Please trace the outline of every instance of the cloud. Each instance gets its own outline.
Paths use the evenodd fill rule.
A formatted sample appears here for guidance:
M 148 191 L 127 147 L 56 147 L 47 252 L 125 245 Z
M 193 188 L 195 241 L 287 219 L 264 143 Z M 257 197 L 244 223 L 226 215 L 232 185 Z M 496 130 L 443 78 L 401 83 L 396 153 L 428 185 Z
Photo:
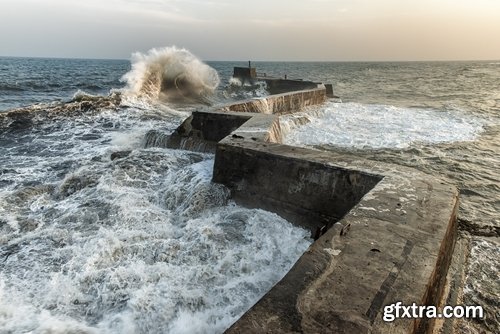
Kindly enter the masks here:
M 133 51 L 174 44 L 190 48 L 201 56 L 216 59 L 245 58 L 247 54 L 255 59 L 343 59 L 396 59 L 499 58 L 500 45 L 492 42 L 500 33 L 497 14 L 500 9 L 500 1 L 486 0 L 454 0 L 406 2 L 398 0 L 316 0 L 312 1 L 294 0 L 254 0 L 250 2 L 241 0 L 45 0 L 0 0 L 3 4 L 0 13 L 0 30 L 10 32 L 0 35 L 1 55 L 20 55 L 116 57 L 127 57 Z

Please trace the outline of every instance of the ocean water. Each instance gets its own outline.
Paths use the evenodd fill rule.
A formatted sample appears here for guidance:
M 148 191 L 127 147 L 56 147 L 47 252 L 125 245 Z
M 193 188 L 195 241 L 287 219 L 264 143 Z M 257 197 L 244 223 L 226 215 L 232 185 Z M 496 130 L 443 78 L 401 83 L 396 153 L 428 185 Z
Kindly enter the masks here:
M 0 57 L 0 111 L 41 103 L 49 103 L 59 101 L 66 101 L 72 98 L 77 91 L 84 91 L 90 94 L 107 95 L 112 88 L 120 88 L 124 86 L 120 81 L 121 76 L 130 70 L 130 62 L 123 60 L 96 60 L 74 59 L 14 58 Z
M 0 58 L 0 333 L 220 333 L 280 280 L 311 242 L 307 232 L 266 211 L 245 209 L 231 202 L 226 188 L 210 183 L 213 155 L 144 146 L 145 133 L 153 129 L 171 132 L 193 111 L 234 100 L 266 94 L 262 89 L 241 89 L 230 80 L 233 66 L 246 66 L 247 62 L 209 62 L 205 64 L 184 50 L 166 48 L 133 55 L 132 60 L 99 60 Z M 471 240 L 471 255 L 468 262 L 463 304 L 481 304 L 487 311 L 486 319 L 462 322 L 462 333 L 496 332 L 500 324 L 499 301 L 500 288 L 499 275 L 500 177 L 500 62 L 323 63 L 253 62 L 260 73 L 329 82 L 343 102 L 332 101 L 299 115 L 282 117 L 282 126 L 287 128 L 289 144 L 358 155 L 370 159 L 409 166 L 450 180 L 460 188 L 460 236 Z M 293 117 L 301 117 L 308 122 L 295 122 Z

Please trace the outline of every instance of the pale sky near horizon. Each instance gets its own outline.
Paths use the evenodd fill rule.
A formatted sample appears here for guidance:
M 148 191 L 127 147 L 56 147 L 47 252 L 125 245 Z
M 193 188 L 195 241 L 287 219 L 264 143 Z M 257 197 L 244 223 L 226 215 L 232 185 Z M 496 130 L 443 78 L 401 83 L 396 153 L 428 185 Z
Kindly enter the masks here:
M 500 0 L 494 0 L 265 0 L 242 1 L 238 0 L 18 0 L 0 0 L 0 56 L 24 56 L 128 59 L 134 51 L 145 52 L 151 48 L 174 45 L 187 48 L 204 60 L 323 60 L 327 61 L 430 60 L 500 60 Z

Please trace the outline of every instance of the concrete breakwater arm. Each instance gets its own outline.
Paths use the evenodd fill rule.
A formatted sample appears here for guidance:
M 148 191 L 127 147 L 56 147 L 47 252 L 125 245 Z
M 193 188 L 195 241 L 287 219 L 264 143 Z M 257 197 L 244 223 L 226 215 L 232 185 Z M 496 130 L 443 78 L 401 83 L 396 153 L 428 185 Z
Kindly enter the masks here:
M 458 196 L 456 188 L 445 184 L 438 179 L 407 168 L 360 159 L 354 156 L 283 145 L 279 117 L 274 114 L 279 108 L 268 114 L 248 113 L 249 109 L 245 106 L 241 112 L 233 112 L 228 108 L 214 112 L 196 112 L 175 135 L 182 139 L 195 137 L 202 141 L 210 142 L 215 153 L 213 180 L 228 187 L 235 201 L 249 207 L 261 207 L 278 213 L 293 223 L 309 228 L 317 239 L 284 278 L 226 332 L 231 333 L 421 333 L 433 331 L 433 319 L 403 319 L 388 323 L 383 320 L 384 306 L 397 302 L 439 306 L 456 239 Z

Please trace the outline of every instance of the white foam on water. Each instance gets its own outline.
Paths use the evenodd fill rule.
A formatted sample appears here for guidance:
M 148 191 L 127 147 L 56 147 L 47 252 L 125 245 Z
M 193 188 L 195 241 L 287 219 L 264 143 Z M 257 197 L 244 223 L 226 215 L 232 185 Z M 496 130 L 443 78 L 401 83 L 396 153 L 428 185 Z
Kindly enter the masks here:
M 235 321 L 276 283 L 281 279 L 310 244 L 309 233 L 266 211 L 246 209 L 231 203 L 227 189 L 211 182 L 214 155 L 156 148 L 142 149 L 139 139 L 147 130 L 174 126 L 180 120 L 151 116 L 151 112 L 137 109 L 132 111 L 103 112 L 93 117 L 53 121 L 44 132 L 34 132 L 25 146 L 11 149 L 12 156 L 3 160 L 5 168 L 15 170 L 4 175 L 15 184 L 0 189 L 0 331 L 19 333 L 221 333 Z M 110 160 L 110 154 L 117 150 L 131 150 L 129 155 Z M 23 153 L 23 147 L 38 145 L 31 155 Z
M 269 95 L 266 83 L 262 81 L 258 81 L 252 84 L 247 82 L 243 83 L 240 79 L 232 77 L 229 80 L 228 84 L 222 94 L 227 98 L 234 99 L 243 99 L 264 97 Z
M 243 85 L 242 81 L 240 79 L 233 77 L 232 76 L 229 80 L 229 85 L 231 86 L 238 87 L 242 87 Z
M 367 149 L 393 148 L 398 149 L 406 148 L 416 144 L 432 144 L 475 140 L 483 130 L 483 121 L 470 115 L 466 115 L 458 110 L 441 111 L 417 108 L 407 108 L 384 105 L 371 105 L 355 103 L 327 103 L 323 109 L 310 116 L 304 115 L 310 120 L 306 124 L 298 126 L 287 124 L 295 122 L 293 117 L 281 117 L 284 128 L 291 128 L 284 142 L 290 145 L 307 146 L 332 145 L 346 148 Z

